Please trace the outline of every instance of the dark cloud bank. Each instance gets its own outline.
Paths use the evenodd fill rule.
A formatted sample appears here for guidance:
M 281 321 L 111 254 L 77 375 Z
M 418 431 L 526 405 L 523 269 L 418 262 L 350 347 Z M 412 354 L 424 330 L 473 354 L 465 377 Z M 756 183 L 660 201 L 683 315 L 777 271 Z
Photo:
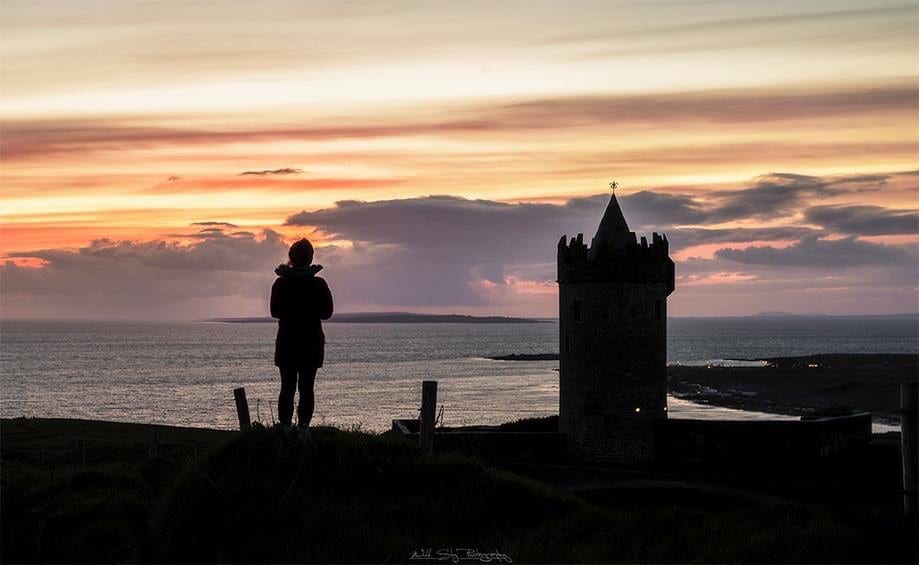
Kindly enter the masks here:
M 247 302 L 260 305 L 264 302 L 266 277 L 270 281 L 271 270 L 285 253 L 287 246 L 276 232 L 266 230 L 257 235 L 246 232 L 226 233 L 221 228 L 208 228 L 192 234 L 197 241 L 187 247 L 165 241 L 141 242 L 97 240 L 78 250 L 52 249 L 12 254 L 12 258 L 29 256 L 46 262 L 43 268 L 19 267 L 9 262 L 0 266 L 4 316 L 161 319 L 186 319 L 204 316 L 209 312 L 244 307 Z
M 919 232 L 919 215 L 914 211 L 891 210 L 877 206 L 852 205 L 854 206 L 815 206 L 805 210 L 805 219 L 810 223 L 816 224 L 843 233 L 858 235 L 886 235 L 913 234 Z
M 298 168 L 279 168 L 281 169 L 276 169 L 252 171 L 245 171 L 239 174 L 241 176 L 261 176 L 284 175 L 291 175 L 302 174 L 304 171 Z
M 609 197 L 608 193 L 568 200 L 563 204 L 529 203 L 513 204 L 443 195 L 371 202 L 345 200 L 330 208 L 293 214 L 285 223 L 320 230 L 323 234 L 354 243 L 350 246 L 326 246 L 319 249 L 319 259 L 343 309 L 390 307 L 454 310 L 527 306 L 547 308 L 553 300 L 518 293 L 515 285 L 522 281 L 551 288 L 555 273 L 555 245 L 561 234 L 592 236 Z M 707 193 L 704 199 L 688 194 L 648 191 L 621 196 L 621 204 L 634 231 L 666 231 L 674 253 L 703 244 L 717 245 L 713 258 L 681 260 L 677 272 L 685 286 L 675 299 L 701 300 L 710 313 L 718 313 L 718 286 L 698 287 L 691 283 L 714 273 L 741 275 L 724 292 L 747 292 L 750 302 L 766 308 L 777 300 L 776 293 L 829 286 L 850 289 L 852 301 L 858 301 L 857 290 L 898 295 L 914 288 L 918 256 L 916 244 L 884 244 L 862 238 L 879 235 L 917 235 L 917 212 L 870 206 L 814 204 L 822 199 L 882 188 L 889 177 L 877 175 L 828 179 L 794 174 L 771 174 L 755 179 L 748 187 Z M 286 243 L 271 229 L 255 234 L 220 221 L 201 221 L 197 232 L 172 236 L 195 240 L 186 246 L 160 241 L 140 243 L 99 240 L 79 250 L 42 250 L 18 254 L 46 261 L 44 268 L 2 266 L 4 307 L 15 313 L 46 315 L 49 308 L 59 307 L 87 317 L 185 317 L 262 313 L 274 266 L 285 257 Z M 710 228 L 705 226 L 748 220 L 783 220 L 778 227 Z

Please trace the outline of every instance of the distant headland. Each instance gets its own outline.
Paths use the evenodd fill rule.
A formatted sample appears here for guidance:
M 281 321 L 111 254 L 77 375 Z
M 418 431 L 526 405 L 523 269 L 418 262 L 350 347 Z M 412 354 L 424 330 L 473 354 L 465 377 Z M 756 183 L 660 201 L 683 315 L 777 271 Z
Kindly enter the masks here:
M 489 324 L 520 324 L 541 323 L 545 321 L 537 319 L 500 316 L 478 316 L 455 314 L 427 314 L 403 312 L 371 312 L 367 313 L 346 313 L 336 314 L 328 321 L 335 323 L 462 323 Z M 267 317 L 241 317 L 239 318 L 211 318 L 200 321 L 209 322 L 232 323 L 272 323 L 277 321 L 273 318 Z

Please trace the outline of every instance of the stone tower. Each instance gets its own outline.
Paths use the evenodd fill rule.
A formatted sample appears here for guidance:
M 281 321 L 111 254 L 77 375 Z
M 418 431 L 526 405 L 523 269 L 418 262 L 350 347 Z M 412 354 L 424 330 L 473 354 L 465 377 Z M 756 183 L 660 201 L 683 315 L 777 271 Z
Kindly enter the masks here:
M 650 242 L 630 231 L 614 193 L 589 248 L 583 243 L 583 233 L 569 241 L 564 235 L 558 245 L 559 320 L 560 324 L 560 431 L 566 433 L 570 455 L 583 460 L 605 462 L 643 462 L 655 459 L 655 430 L 660 420 L 666 419 L 666 358 L 667 298 L 674 290 L 674 263 L 669 257 L 669 246 L 666 237 L 654 233 Z

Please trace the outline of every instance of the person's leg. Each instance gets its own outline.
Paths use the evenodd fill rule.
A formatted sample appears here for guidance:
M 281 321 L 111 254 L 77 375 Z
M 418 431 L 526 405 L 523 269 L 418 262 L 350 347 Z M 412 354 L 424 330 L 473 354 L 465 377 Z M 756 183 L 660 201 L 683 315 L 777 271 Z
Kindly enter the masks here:
M 313 415 L 314 409 L 314 384 L 317 368 L 303 368 L 299 370 L 299 400 L 297 414 L 298 412 L 298 426 L 302 428 L 308 427 Z
M 291 425 L 294 408 L 294 397 L 297 386 L 297 369 L 290 367 L 280 367 L 281 383 L 281 388 L 278 400 L 278 416 L 279 420 L 282 425 Z

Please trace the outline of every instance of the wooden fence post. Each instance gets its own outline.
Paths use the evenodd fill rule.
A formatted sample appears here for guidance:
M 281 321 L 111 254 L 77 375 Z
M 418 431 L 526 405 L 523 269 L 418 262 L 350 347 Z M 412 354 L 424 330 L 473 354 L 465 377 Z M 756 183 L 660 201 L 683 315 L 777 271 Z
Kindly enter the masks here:
M 434 442 L 434 434 L 435 414 L 437 399 L 437 381 L 422 381 L 422 401 L 420 421 L 419 446 L 424 453 L 429 453 L 433 452 Z
M 919 419 L 917 419 L 917 405 L 919 405 L 919 383 L 914 382 L 901 384 L 900 394 L 901 452 L 903 472 L 904 503 L 904 512 L 911 516 L 917 513 L 917 483 L 919 479 L 917 475 L 917 430 L 919 426 Z
M 251 423 L 248 405 L 244 386 L 233 390 L 234 394 L 240 427 L 240 430 L 246 431 L 251 428 Z

